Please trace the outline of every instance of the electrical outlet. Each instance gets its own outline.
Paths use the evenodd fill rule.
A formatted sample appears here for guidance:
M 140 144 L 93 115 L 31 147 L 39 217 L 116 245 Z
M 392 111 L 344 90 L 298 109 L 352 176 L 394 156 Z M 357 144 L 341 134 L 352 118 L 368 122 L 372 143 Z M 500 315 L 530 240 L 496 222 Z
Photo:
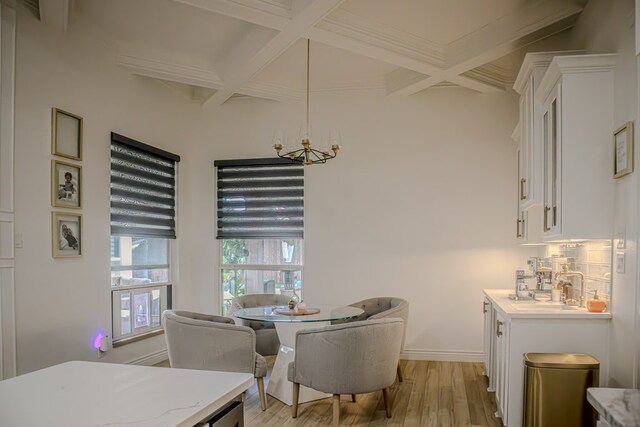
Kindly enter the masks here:
M 617 252 L 616 255 L 616 272 L 619 274 L 625 274 L 625 253 L 623 252 Z

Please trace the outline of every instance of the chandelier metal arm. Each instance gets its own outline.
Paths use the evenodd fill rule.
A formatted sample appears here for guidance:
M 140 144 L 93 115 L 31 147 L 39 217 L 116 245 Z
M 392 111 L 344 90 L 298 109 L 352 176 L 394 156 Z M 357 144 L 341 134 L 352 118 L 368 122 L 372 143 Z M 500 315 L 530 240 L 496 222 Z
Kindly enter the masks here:
M 316 164 L 324 164 L 328 160 L 336 157 L 340 147 L 336 142 L 332 144 L 330 150 L 323 151 L 315 149 L 311 147 L 310 135 L 310 39 L 307 39 L 307 58 L 306 63 L 307 67 L 306 80 L 306 112 L 305 133 L 302 138 L 302 148 L 290 151 L 282 154 L 283 144 L 277 140 L 273 146 L 279 158 L 284 158 L 307 165 Z M 336 139 L 339 141 L 339 137 Z

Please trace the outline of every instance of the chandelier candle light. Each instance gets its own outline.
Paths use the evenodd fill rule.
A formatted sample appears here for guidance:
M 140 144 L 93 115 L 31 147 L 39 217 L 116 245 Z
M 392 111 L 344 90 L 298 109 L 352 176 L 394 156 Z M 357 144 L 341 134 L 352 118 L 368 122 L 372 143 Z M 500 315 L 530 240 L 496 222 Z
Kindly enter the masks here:
M 276 132 L 273 139 L 274 144 L 273 147 L 279 157 L 284 158 L 307 165 L 318 164 L 316 163 L 324 164 L 327 160 L 335 158 L 340 148 L 340 136 L 338 132 L 331 132 L 329 139 L 330 147 L 326 146 L 322 146 L 320 150 L 312 148 L 312 143 L 310 137 L 310 122 L 309 118 L 310 114 L 310 77 L 310 41 L 308 38 L 307 43 L 307 69 L 306 92 L 306 119 L 304 127 L 301 133 L 301 142 L 302 148 L 288 147 L 283 154 L 283 135 L 281 131 Z

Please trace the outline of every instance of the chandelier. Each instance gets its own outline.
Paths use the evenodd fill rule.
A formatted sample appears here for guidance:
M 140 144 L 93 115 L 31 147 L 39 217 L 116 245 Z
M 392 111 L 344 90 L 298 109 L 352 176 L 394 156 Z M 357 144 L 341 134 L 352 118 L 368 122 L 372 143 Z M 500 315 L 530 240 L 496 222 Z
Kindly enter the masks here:
M 276 131 L 273 140 L 273 147 L 279 157 L 284 158 L 307 165 L 316 164 L 325 164 L 327 160 L 335 158 L 340 148 L 340 134 L 336 131 L 330 133 L 328 145 L 323 143 L 320 150 L 313 148 L 310 136 L 310 122 L 309 118 L 310 114 L 310 77 L 310 40 L 307 38 L 307 61 L 306 65 L 307 69 L 306 80 L 306 120 L 301 130 L 300 141 L 301 148 L 297 148 L 293 143 L 285 148 L 283 153 L 284 134 L 280 131 Z

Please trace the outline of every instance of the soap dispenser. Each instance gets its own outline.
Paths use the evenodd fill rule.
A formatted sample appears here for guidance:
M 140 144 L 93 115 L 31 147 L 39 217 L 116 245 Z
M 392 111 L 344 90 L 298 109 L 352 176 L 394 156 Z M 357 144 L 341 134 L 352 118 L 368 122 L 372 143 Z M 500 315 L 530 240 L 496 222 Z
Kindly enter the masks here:
M 598 295 L 597 290 L 595 290 L 594 294 L 593 299 L 589 299 L 587 302 L 587 308 L 589 312 L 594 312 L 598 313 L 603 312 L 607 309 L 607 304 L 605 300 L 604 299 L 600 299 Z

